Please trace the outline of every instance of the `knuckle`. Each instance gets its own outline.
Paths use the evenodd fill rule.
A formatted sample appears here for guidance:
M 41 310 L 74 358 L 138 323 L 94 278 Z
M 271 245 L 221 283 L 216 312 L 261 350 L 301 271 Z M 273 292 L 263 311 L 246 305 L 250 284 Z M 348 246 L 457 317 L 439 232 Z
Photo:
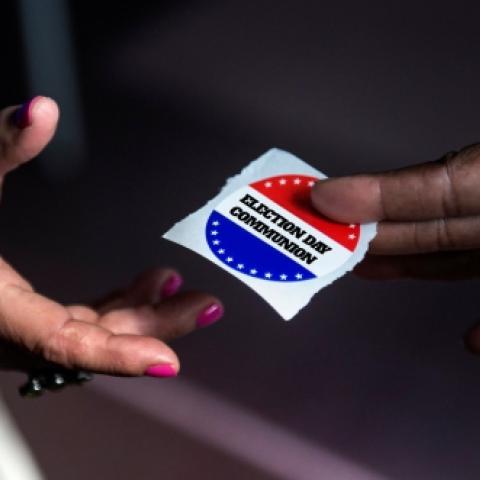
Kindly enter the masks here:
M 452 231 L 450 223 L 444 219 L 439 219 L 428 222 L 417 222 L 413 224 L 413 232 L 412 237 L 413 249 L 419 253 L 441 251 L 456 249 L 457 243 Z
M 88 349 L 88 335 L 87 330 L 81 323 L 69 320 L 52 335 L 47 340 L 42 350 L 43 357 L 51 362 L 60 364 L 66 367 L 71 367 L 76 366 L 78 357 L 80 359 Z
M 413 235 L 412 233 L 413 240 L 414 250 L 419 252 L 422 251 L 423 247 L 421 239 L 422 237 L 420 234 L 419 230 L 420 230 L 418 222 L 414 222 L 416 223 L 413 223 Z
M 388 197 L 385 186 L 385 180 L 394 175 L 391 173 L 387 173 L 385 177 L 378 177 L 378 181 L 376 183 L 378 190 L 378 195 L 381 213 L 382 217 L 387 218 L 389 217 L 388 204 Z
M 444 186 L 442 190 L 442 196 L 443 210 L 446 215 L 450 215 L 457 216 L 461 215 L 461 205 L 459 201 L 459 196 L 457 190 L 456 165 L 458 162 L 458 156 L 456 155 L 445 160 L 442 170 Z
M 474 144 L 464 148 L 457 153 L 451 152 L 438 161 L 439 169 L 438 181 L 439 183 L 439 202 L 442 208 L 441 213 L 445 216 L 452 216 L 459 217 L 478 213 L 478 182 L 480 179 L 480 144 Z
M 448 220 L 440 219 L 435 222 L 435 239 L 437 250 L 448 250 L 456 247 L 455 242 L 450 229 Z

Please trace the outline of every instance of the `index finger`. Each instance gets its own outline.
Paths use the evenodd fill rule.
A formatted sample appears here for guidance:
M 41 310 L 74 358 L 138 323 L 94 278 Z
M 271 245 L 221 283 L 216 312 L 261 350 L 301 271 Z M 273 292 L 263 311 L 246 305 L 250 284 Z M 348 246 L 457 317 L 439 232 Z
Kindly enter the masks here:
M 319 212 L 328 217 L 344 223 L 363 223 L 373 221 L 404 221 L 427 220 L 442 218 L 475 215 L 480 213 L 480 145 L 466 148 L 457 154 L 446 156 L 439 161 L 422 164 L 389 172 L 328 179 L 317 183 L 312 190 L 312 202 Z

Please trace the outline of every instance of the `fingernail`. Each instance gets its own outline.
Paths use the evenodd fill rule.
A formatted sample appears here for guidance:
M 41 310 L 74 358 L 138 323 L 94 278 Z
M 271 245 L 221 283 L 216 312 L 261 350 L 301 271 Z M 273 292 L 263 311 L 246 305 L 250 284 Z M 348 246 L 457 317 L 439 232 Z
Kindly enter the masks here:
M 172 365 L 164 364 L 155 365 L 151 366 L 146 369 L 145 374 L 147 376 L 159 378 L 164 378 L 173 377 L 177 376 L 177 372 Z
M 26 128 L 32 125 L 33 121 L 33 117 L 32 113 L 33 111 L 33 107 L 37 100 L 41 98 L 40 96 L 35 96 L 26 102 L 22 104 L 19 108 L 12 113 L 11 119 L 13 123 L 17 128 L 22 129 Z
M 197 319 L 197 326 L 200 328 L 206 327 L 216 322 L 223 316 L 224 310 L 222 306 L 218 304 L 214 303 L 209 306 L 204 310 L 200 314 Z
M 179 289 L 181 286 L 183 282 L 181 277 L 176 274 L 174 274 L 168 278 L 164 284 L 162 288 L 161 294 L 162 298 L 165 298 L 173 296 Z

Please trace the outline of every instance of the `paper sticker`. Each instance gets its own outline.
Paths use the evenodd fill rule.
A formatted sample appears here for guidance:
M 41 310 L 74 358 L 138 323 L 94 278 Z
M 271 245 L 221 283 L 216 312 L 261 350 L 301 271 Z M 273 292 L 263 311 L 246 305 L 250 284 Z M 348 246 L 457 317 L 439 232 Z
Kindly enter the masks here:
M 376 234 L 376 224 L 350 225 L 335 223 L 320 215 L 311 205 L 310 191 L 314 184 L 327 177 L 290 153 L 273 148 L 251 163 L 238 175 L 230 179 L 220 193 L 202 208 L 178 223 L 163 237 L 184 246 L 202 255 L 244 282 L 261 296 L 287 321 L 309 302 L 312 296 L 322 288 L 352 269 L 364 257 L 369 243 Z

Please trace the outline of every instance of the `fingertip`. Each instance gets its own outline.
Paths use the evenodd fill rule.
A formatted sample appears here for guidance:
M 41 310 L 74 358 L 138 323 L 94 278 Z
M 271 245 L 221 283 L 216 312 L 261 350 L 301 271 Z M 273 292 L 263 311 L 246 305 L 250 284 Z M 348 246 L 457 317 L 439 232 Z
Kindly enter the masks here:
M 215 301 L 209 304 L 207 307 L 203 308 L 197 317 L 197 321 L 196 322 L 197 328 L 204 328 L 213 324 L 220 320 L 224 314 L 224 309 L 223 305 L 220 301 L 215 299 Z
M 172 375 L 170 376 L 177 376 L 179 373 L 181 368 L 180 363 L 180 361 L 176 353 L 169 347 L 168 346 L 169 350 L 168 353 L 164 352 L 163 353 L 161 362 L 165 365 L 169 365 L 172 371 Z
M 33 122 L 33 108 L 36 102 L 42 97 L 37 96 L 30 99 L 14 109 L 10 116 L 10 120 L 13 125 L 14 126 L 20 129 L 28 128 Z
M 135 336 L 128 336 L 132 338 L 137 345 L 131 344 L 135 350 L 131 350 L 132 357 L 125 359 L 127 363 L 131 361 L 140 367 L 140 372 L 137 367 L 132 365 L 137 375 L 146 375 L 147 370 L 154 366 L 159 371 L 161 365 L 164 370 L 165 376 L 176 376 L 180 370 L 180 362 L 178 356 L 172 348 L 159 339 L 147 336 L 138 336 L 134 339 Z M 167 370 L 171 371 L 170 375 L 166 374 Z
M 151 336 L 132 334 L 114 334 L 103 327 L 90 324 L 91 333 L 89 343 L 84 341 L 85 345 L 79 344 L 77 338 L 73 339 L 74 343 L 69 346 L 68 351 L 73 364 L 95 372 L 124 376 L 143 376 L 149 367 L 163 365 L 170 366 L 177 374 L 180 368 L 180 363 L 177 355 L 165 342 Z
M 378 220 L 381 216 L 381 206 L 379 194 L 378 183 L 373 176 L 352 176 L 326 179 L 316 183 L 312 189 L 311 194 L 311 199 L 314 207 L 322 214 L 329 218 L 342 223 L 363 223 Z
M 191 303 L 192 309 L 195 319 L 196 328 L 204 328 L 217 322 L 222 319 L 225 313 L 225 308 L 220 299 L 212 295 L 200 292 L 188 292 L 189 296 L 188 298 Z
M 15 168 L 37 156 L 51 140 L 55 132 L 59 117 L 59 111 L 58 106 L 54 100 L 48 97 L 36 96 L 19 106 L 6 108 L 0 112 L 0 138 L 3 148 L 0 157 L 0 175 L 4 175 Z
M 157 365 L 152 365 L 146 369 L 144 375 L 157 378 L 167 378 L 176 377 L 178 374 L 178 370 L 174 366 L 167 364 L 159 364 Z
M 18 129 L 23 130 L 35 124 L 48 125 L 53 123 L 54 125 L 58 122 L 59 111 L 57 103 L 52 99 L 48 97 L 38 95 L 33 97 L 17 107 L 14 107 L 10 117 L 11 123 Z
M 197 315 L 205 309 L 212 305 L 218 305 L 219 309 L 224 310 L 223 303 L 215 296 L 201 291 L 191 290 L 180 292 L 170 298 L 163 300 L 157 307 L 157 311 L 169 311 L 169 316 L 173 316 L 177 318 L 186 317 L 192 317 L 192 315 L 197 314 Z
M 57 124 L 59 117 L 59 109 L 58 105 L 56 101 L 49 97 L 43 96 L 37 96 L 32 99 L 31 115 L 32 119 L 31 124 L 41 123 L 43 125 L 47 125 L 54 126 Z
M 156 308 L 156 314 L 160 320 L 156 326 L 155 335 L 165 340 L 171 340 L 187 334 L 195 330 L 207 327 L 219 321 L 224 315 L 224 307 L 222 302 L 218 298 L 202 292 L 188 291 L 179 293 L 162 301 Z
M 178 273 L 173 271 L 164 282 L 161 288 L 161 298 L 167 298 L 172 296 L 176 294 L 179 290 L 183 284 L 183 280 L 182 276 Z
M 183 278 L 179 272 L 172 268 L 154 268 L 144 272 L 136 278 L 129 289 L 128 294 L 129 299 L 133 304 L 150 303 L 156 304 L 163 299 L 170 297 L 177 293 L 183 283 Z
M 168 351 L 162 351 L 161 355 L 154 361 L 150 362 L 144 370 L 143 375 L 152 377 L 161 378 L 169 378 L 178 376 L 180 372 L 180 362 L 175 352 L 168 347 Z

